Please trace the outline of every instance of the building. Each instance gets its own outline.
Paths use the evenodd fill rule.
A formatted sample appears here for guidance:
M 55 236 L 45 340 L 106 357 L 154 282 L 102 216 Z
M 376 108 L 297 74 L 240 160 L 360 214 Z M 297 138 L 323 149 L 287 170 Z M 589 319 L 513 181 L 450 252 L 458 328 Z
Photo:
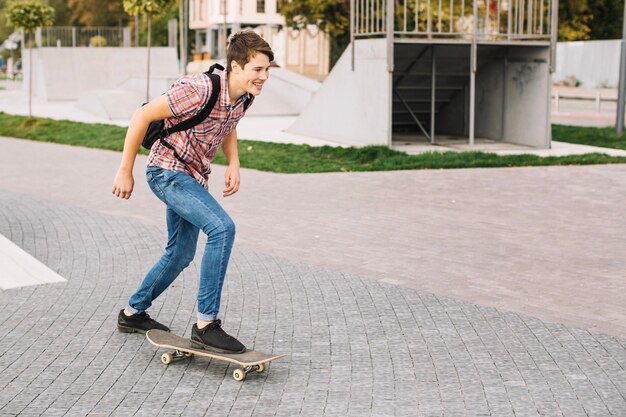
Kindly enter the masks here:
M 294 133 L 354 145 L 374 144 L 392 146 L 394 142 L 413 142 L 440 145 L 450 141 L 474 146 L 476 142 L 505 143 L 540 148 L 549 148 L 551 143 L 550 114 L 551 77 L 554 72 L 559 0 L 351 0 L 352 41 L 311 102 L 288 131 Z
M 324 78 L 329 71 L 329 37 L 314 26 L 300 31 L 286 29 L 284 17 L 279 13 L 279 4 L 277 0 L 190 0 L 189 9 L 189 28 L 195 31 L 196 53 L 207 53 L 210 59 L 218 59 L 224 57 L 225 38 L 232 32 L 245 28 L 252 28 L 271 44 L 275 54 L 277 64 L 292 71 L 318 79 Z

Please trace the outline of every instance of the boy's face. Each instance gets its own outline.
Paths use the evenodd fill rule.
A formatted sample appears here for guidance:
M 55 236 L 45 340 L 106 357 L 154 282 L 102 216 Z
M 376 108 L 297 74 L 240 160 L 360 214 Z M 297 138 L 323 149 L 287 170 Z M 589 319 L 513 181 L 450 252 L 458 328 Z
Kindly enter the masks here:
M 234 61 L 231 64 L 233 74 L 236 76 L 239 86 L 245 90 L 246 92 L 256 96 L 260 94 L 262 90 L 264 82 L 269 78 L 269 70 L 270 64 L 269 59 L 264 53 L 257 53 L 251 57 L 250 61 L 242 68 L 239 64 Z

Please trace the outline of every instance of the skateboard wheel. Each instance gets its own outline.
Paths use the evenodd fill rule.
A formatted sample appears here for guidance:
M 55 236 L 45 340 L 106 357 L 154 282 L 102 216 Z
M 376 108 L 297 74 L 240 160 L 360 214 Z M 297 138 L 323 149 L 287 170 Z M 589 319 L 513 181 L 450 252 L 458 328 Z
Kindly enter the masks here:
M 237 381 L 242 381 L 246 378 L 246 374 L 244 370 L 240 368 L 237 368 L 233 373 L 233 378 Z
M 171 363 L 173 359 L 172 354 L 170 353 L 163 353 L 161 356 L 161 360 L 163 364 L 167 365 Z
M 256 366 L 256 372 L 258 373 L 262 373 L 266 368 L 265 363 L 261 363 L 257 365 Z
M 193 353 L 189 352 L 184 352 L 185 359 L 186 358 L 191 358 L 193 355 Z

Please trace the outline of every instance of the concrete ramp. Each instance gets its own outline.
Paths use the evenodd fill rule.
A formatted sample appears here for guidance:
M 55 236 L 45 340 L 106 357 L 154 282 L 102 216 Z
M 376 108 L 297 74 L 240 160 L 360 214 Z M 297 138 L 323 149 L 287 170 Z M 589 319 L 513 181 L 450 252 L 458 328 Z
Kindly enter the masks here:
M 311 101 L 316 93 L 321 87 L 321 83 L 315 80 L 283 68 L 270 68 L 270 77 L 264 87 L 264 91 L 256 98 L 254 104 L 246 115 L 259 116 L 295 116 L 301 113 Z
M 141 93 L 136 91 L 114 90 L 96 90 L 82 93 L 75 105 L 79 109 L 86 111 L 103 118 L 111 120 L 129 120 L 136 109 L 140 107 L 145 100 L 145 93 Z
M 385 39 L 364 39 L 355 41 L 355 67 L 353 72 L 351 66 L 351 46 L 347 48 L 311 101 L 287 132 L 357 146 L 369 144 L 391 145 L 391 75 L 387 70 L 387 52 Z

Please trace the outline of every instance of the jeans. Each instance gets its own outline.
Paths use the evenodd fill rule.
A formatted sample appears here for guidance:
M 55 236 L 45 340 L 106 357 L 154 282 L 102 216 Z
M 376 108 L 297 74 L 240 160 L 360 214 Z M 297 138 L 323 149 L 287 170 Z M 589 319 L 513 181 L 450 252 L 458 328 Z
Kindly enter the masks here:
M 149 165 L 146 172 L 148 183 L 155 195 L 167 205 L 166 216 L 168 235 L 168 241 L 163 255 L 147 274 L 136 292 L 131 296 L 127 308 L 133 315 L 147 310 L 155 299 L 166 289 L 191 262 L 195 254 L 200 229 L 208 236 L 200 269 L 200 279 L 198 293 L 198 319 L 203 320 L 216 320 L 219 312 L 222 288 L 235 236 L 235 226 L 232 220 L 213 197 L 194 179 L 184 172 L 169 170 Z

